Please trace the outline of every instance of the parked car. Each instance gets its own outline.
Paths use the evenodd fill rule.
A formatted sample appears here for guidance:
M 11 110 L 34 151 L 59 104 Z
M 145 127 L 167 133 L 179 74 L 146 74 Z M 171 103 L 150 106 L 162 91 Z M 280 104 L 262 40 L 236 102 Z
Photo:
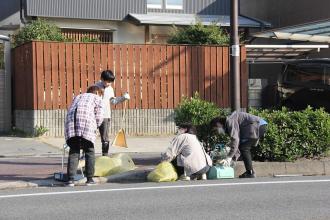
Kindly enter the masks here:
M 282 73 L 278 82 L 278 92 L 280 104 L 294 110 L 300 110 L 304 109 L 309 105 L 315 108 L 323 107 L 326 111 L 330 112 L 330 59 L 311 59 L 307 60 L 298 60 L 285 63 Z

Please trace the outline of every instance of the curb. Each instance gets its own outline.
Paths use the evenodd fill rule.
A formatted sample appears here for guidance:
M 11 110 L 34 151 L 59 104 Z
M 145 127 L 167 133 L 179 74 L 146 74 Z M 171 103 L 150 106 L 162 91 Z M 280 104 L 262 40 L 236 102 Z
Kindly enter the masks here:
M 310 161 L 290 162 L 254 162 L 253 165 L 255 170 L 258 177 L 274 177 L 297 176 L 319 176 L 330 175 L 330 161 L 314 161 Z M 99 184 L 110 183 L 144 182 L 147 181 L 147 175 L 153 170 L 154 166 L 143 166 L 145 167 L 140 167 L 135 170 L 113 175 L 106 177 L 93 177 L 94 181 Z M 64 182 L 59 182 L 52 179 L 44 179 L 46 180 L 28 181 L 4 182 L 0 182 L 0 190 L 13 189 L 27 188 L 64 186 Z M 243 161 L 238 161 L 240 162 L 236 162 L 235 169 L 235 177 L 236 177 L 245 171 Z M 86 180 L 85 178 L 76 183 L 79 186 L 83 186 Z

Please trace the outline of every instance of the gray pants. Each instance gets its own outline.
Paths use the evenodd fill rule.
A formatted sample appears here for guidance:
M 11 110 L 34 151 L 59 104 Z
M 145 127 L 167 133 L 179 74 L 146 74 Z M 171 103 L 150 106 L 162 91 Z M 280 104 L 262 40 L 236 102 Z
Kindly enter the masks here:
M 104 119 L 100 127 L 99 126 L 100 137 L 101 135 L 102 151 L 102 155 L 104 156 L 108 155 L 110 139 L 109 140 L 109 136 L 110 120 L 111 122 L 110 118 L 104 118 Z

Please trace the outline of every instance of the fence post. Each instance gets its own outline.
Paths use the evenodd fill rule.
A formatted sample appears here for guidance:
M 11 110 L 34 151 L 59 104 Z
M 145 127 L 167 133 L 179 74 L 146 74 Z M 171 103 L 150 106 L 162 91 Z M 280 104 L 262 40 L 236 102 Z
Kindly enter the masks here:
M 11 116 L 12 110 L 12 104 L 11 100 L 12 96 L 11 81 L 11 44 L 9 39 L 1 38 L 4 42 L 4 54 L 5 74 L 5 84 L 4 82 L 5 87 L 4 92 L 5 90 L 4 105 L 4 130 L 6 131 L 10 131 L 11 129 L 11 124 L 12 114 Z

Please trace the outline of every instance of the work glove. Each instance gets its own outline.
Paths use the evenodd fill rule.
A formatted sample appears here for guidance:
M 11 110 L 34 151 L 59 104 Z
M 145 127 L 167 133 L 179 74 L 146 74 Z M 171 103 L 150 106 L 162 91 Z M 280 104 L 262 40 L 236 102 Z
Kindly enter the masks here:
M 127 91 L 123 96 L 125 99 L 126 100 L 130 100 L 130 96 Z
M 221 159 L 220 164 L 224 166 L 228 166 L 229 167 L 231 163 L 232 159 L 233 158 L 227 158 L 222 160 Z

